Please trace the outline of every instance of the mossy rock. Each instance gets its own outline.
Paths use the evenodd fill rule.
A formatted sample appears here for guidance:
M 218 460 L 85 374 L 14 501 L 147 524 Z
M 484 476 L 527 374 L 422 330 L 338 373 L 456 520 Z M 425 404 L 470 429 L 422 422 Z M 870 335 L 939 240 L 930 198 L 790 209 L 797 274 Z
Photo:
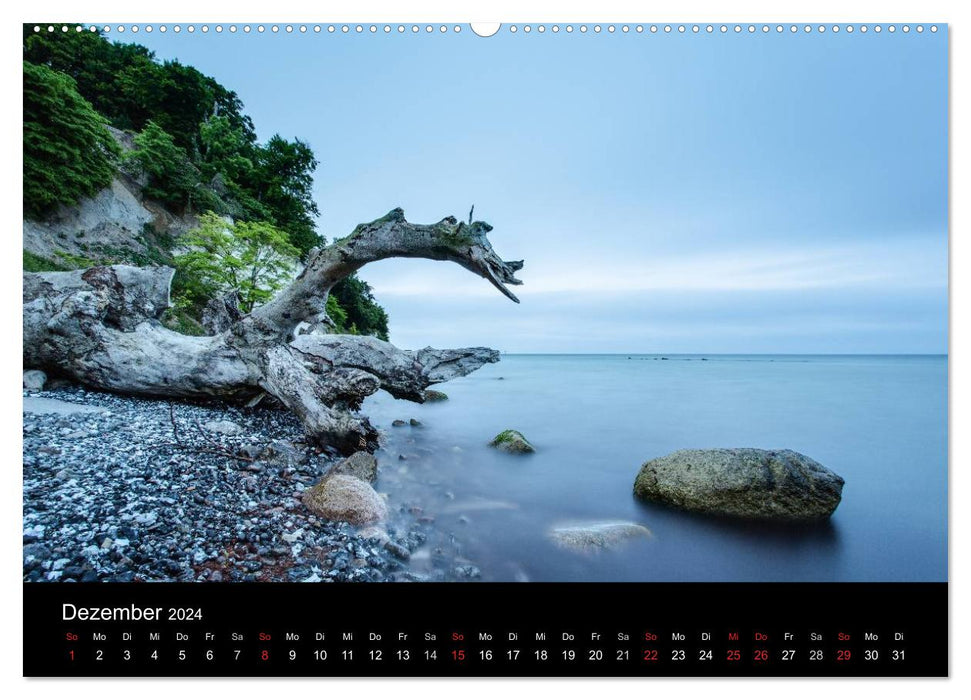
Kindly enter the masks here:
M 531 444 L 519 431 L 509 429 L 501 432 L 489 443 L 490 446 L 506 452 L 519 454 L 535 452 L 535 448 Z
M 429 390 L 424 391 L 424 400 L 427 402 L 436 402 L 447 401 L 449 397 L 446 393 L 440 391 L 434 390 Z

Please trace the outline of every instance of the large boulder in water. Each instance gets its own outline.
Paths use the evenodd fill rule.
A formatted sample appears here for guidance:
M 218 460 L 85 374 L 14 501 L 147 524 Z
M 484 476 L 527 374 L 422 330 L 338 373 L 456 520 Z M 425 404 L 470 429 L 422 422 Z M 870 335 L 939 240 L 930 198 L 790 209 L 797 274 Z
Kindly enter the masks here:
M 779 521 L 808 521 L 829 518 L 840 502 L 844 479 L 812 459 L 793 450 L 766 450 L 750 448 L 734 449 L 686 449 L 646 462 L 642 467 L 634 483 L 634 493 L 638 498 L 661 503 L 694 512 L 749 519 Z
M 387 505 L 371 486 L 360 479 L 347 475 L 328 475 L 304 493 L 302 498 L 304 505 L 317 515 L 332 520 L 344 521 L 357 525 L 366 525 L 384 520 L 388 514 Z

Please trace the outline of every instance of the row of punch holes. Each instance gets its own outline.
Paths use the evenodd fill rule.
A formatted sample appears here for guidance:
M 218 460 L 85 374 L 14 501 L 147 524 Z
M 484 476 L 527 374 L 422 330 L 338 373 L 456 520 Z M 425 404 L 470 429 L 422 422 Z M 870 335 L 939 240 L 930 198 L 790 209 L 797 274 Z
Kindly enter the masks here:
M 924 33 L 925 25 L 840 25 L 782 24 L 714 25 L 680 24 L 676 25 L 582 24 L 524 25 L 512 24 L 505 28 L 510 34 L 553 33 L 639 33 L 722 34 L 791 33 L 854 33 L 883 32 Z M 298 33 L 361 34 L 365 33 L 406 34 L 463 32 L 462 25 L 402 25 L 289 25 L 192 25 L 164 25 L 117 25 L 61 26 L 51 25 L 35 25 L 33 31 L 53 33 L 59 31 L 118 33 L 158 32 L 217 33 Z M 938 31 L 938 25 L 930 25 L 927 29 L 934 34 Z M 478 31 L 473 27 L 472 31 L 481 35 L 488 35 Z

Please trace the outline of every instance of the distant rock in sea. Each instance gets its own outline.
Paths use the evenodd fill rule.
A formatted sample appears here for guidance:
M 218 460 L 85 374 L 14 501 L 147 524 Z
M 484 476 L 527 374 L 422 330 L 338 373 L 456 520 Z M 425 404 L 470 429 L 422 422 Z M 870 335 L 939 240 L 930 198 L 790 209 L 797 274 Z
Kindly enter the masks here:
M 750 448 L 734 449 L 686 449 L 646 462 L 642 467 L 634 482 L 634 494 L 641 499 L 666 504 L 684 510 L 720 516 L 773 521 L 812 521 L 828 518 L 840 503 L 844 481 L 840 476 L 808 457 L 792 450 L 766 450 Z
M 535 453 L 535 449 L 529 442 L 519 431 L 513 430 L 504 430 L 495 437 L 489 444 L 490 446 L 505 452 L 514 453 Z

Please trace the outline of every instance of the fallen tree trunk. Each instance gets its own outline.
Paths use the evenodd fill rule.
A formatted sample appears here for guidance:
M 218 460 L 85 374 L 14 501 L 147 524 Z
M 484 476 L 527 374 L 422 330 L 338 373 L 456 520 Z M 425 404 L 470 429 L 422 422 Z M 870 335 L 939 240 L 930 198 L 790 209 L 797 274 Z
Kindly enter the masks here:
M 505 285 L 521 283 L 513 274 L 522 267 L 522 261 L 501 261 L 486 237 L 491 228 L 486 222 L 463 223 L 449 217 L 433 225 L 410 224 L 398 208 L 372 223 L 359 225 L 350 235 L 312 253 L 302 274 L 270 302 L 237 320 L 225 332 L 205 337 L 186 336 L 163 327 L 158 319 L 170 305 L 169 292 L 173 271 L 166 267 L 144 268 L 116 265 L 69 272 L 25 273 L 23 285 L 24 367 L 53 371 L 93 387 L 128 394 L 189 399 L 212 398 L 247 401 L 263 393 L 274 396 L 301 419 L 311 440 L 347 453 L 377 447 L 377 432 L 365 417 L 357 413 L 364 398 L 383 388 L 398 398 L 421 402 L 426 387 L 464 375 L 500 358 L 497 352 L 487 348 L 405 351 L 370 336 L 295 334 L 301 323 L 317 324 L 325 315 L 327 295 L 334 285 L 367 263 L 391 257 L 418 257 L 455 262 L 489 280 L 512 300 L 518 301 Z

